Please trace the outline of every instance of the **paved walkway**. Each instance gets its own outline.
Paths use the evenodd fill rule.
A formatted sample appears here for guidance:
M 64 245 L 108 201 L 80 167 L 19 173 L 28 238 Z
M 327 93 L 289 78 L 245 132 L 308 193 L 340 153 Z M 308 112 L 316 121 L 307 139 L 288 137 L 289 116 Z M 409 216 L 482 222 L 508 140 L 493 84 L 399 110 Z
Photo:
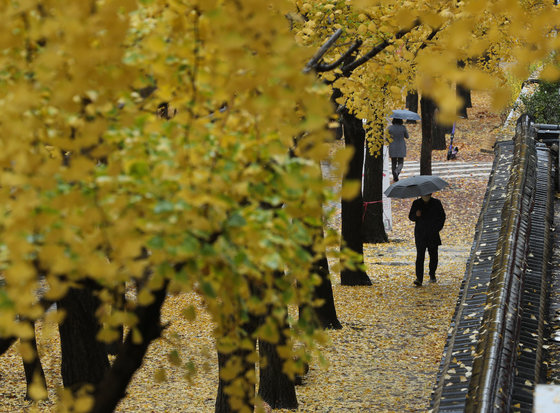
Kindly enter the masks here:
M 432 162 L 432 173 L 441 177 L 448 178 L 472 178 L 487 179 L 490 173 L 492 166 L 492 162 L 467 162 L 450 160 L 452 161 L 436 161 Z M 403 169 L 400 174 L 399 178 L 405 178 L 419 174 L 420 164 L 418 161 L 407 161 L 405 160 Z

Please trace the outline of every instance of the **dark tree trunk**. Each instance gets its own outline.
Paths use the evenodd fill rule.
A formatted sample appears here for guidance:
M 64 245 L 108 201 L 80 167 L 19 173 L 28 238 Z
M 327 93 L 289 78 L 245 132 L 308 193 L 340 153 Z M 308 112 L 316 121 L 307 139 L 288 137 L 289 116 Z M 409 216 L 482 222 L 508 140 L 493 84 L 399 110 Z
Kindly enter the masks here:
M 472 107 L 471 95 L 471 91 L 467 88 L 460 84 L 457 84 L 456 89 L 456 93 L 458 97 L 462 100 L 462 105 L 459 111 L 458 115 L 466 119 L 468 118 L 467 109 Z M 462 69 L 466 66 L 466 62 L 460 59 L 457 63 L 457 66 Z
M 406 101 L 406 108 L 411 111 L 418 113 L 418 93 L 415 91 L 409 91 L 407 92 Z M 407 120 L 406 123 L 416 124 L 416 120 Z
M 38 374 L 38 379 L 45 389 L 46 391 L 46 382 L 42 365 L 39 358 L 36 340 L 35 337 L 35 325 L 33 324 L 34 335 L 30 342 L 30 344 L 34 350 L 36 355 L 34 360 L 30 362 L 23 361 L 26 381 L 27 386 L 25 400 L 31 400 L 29 393 L 29 387 L 33 380 L 35 374 Z M 3 355 L 17 340 L 17 338 L 11 335 L 10 337 L 0 338 L 0 355 Z
M 420 158 L 420 175 L 432 175 L 431 164 L 432 138 L 432 133 L 434 128 L 435 122 L 434 116 L 435 112 L 435 104 L 430 98 L 422 97 L 420 101 L 421 108 L 422 128 L 422 138 Z
M 120 325 L 117 329 L 119 334 L 117 339 L 114 341 L 106 344 L 106 348 L 109 355 L 117 355 L 119 352 L 124 339 L 124 326 Z M 123 308 L 125 300 L 125 293 L 114 293 L 114 299 L 118 306 L 118 308 Z
M 116 355 L 119 353 L 124 337 L 124 325 L 123 327 L 122 325 L 117 327 L 118 333 L 119 334 L 118 338 L 114 341 L 106 344 L 106 349 L 108 354 L 112 355 Z
M 153 292 L 154 300 L 151 304 L 138 308 L 136 312 L 139 321 L 136 327 L 139 331 L 142 338 L 142 343 L 135 344 L 131 332 L 129 332 L 113 364 L 97 387 L 95 397 L 94 405 L 90 413 L 104 413 L 113 412 L 119 402 L 125 395 L 126 389 L 135 372 L 141 367 L 144 357 L 151 342 L 161 336 L 162 328 L 160 320 L 161 313 L 161 309 L 167 293 L 168 282 L 166 281 L 161 289 Z
M 333 133 L 335 141 L 336 140 L 341 140 L 343 137 L 343 133 L 342 120 L 340 117 L 338 120 L 338 126 L 334 129 Z
M 451 127 L 443 125 L 439 123 L 434 119 L 434 128 L 432 132 L 432 150 L 447 150 L 446 138 L 446 134 L 451 132 Z
M 361 263 L 361 268 L 352 269 L 348 268 L 344 268 L 341 272 L 341 284 L 349 286 L 368 285 L 372 285 L 371 281 L 363 269 L 363 248 L 361 232 L 363 201 L 361 191 L 360 191 L 351 199 L 343 199 L 341 203 L 342 239 L 344 245 L 362 256 Z M 361 183 L 362 179 L 365 133 L 361 119 L 358 119 L 345 109 L 342 114 L 344 131 L 345 143 L 347 147 L 351 147 L 354 151 L 347 171 L 342 182 L 343 186 L 352 181 Z
M 287 340 L 284 330 L 289 327 L 285 318 L 282 322 L 283 325 L 278 326 L 280 334 L 280 341 L 276 344 L 272 344 L 263 340 L 259 340 L 259 349 L 261 364 L 260 370 L 259 391 L 259 396 L 273 409 L 287 409 L 294 410 L 298 408 L 298 403 L 295 388 L 295 382 L 282 372 L 284 360 L 278 355 L 277 346 L 286 346 Z
M 64 320 L 59 326 L 61 344 L 62 362 L 61 368 L 64 387 L 74 389 L 86 383 L 95 384 L 99 383 L 109 368 L 109 362 L 105 344 L 97 341 L 96 336 L 99 330 L 99 325 L 95 313 L 99 305 L 99 301 L 93 295 L 90 289 L 85 287 L 79 289 L 71 288 L 63 299 L 57 303 L 58 308 L 64 310 L 66 314 Z
M 329 273 L 329 267 L 326 252 L 323 248 L 318 256 L 312 264 L 311 273 L 319 276 L 322 283 L 315 287 L 313 298 L 322 300 L 324 302 L 318 307 L 310 307 L 311 315 L 319 324 L 324 329 L 341 329 L 342 327 L 338 319 L 336 311 L 332 288 L 332 284 Z M 316 252 L 313 245 L 309 245 L 305 248 L 311 256 L 315 256 Z M 321 239 L 324 239 L 324 230 L 321 226 Z M 340 135 L 343 136 L 342 129 L 342 124 L 340 124 Z M 337 128 L 335 138 L 339 140 Z M 303 310 L 300 306 L 300 317 Z
M 253 411 L 255 404 L 255 382 L 251 383 L 247 378 L 254 374 L 256 365 L 252 356 L 256 351 L 256 341 L 252 337 L 258 325 L 258 320 L 254 317 L 250 316 L 250 320 L 243 326 L 245 336 L 252 341 L 252 349 L 239 350 L 230 354 L 225 354 L 218 351 L 219 380 L 215 408 L 215 413 L 231 413 L 237 410 L 232 409 L 230 402 L 230 397 L 226 392 L 226 388 L 237 380 L 247 387 L 242 389 L 244 396 L 241 402 L 247 407 L 248 411 Z M 241 367 L 236 377 L 230 380 L 223 380 L 221 374 L 222 370 L 227 367 L 230 363 L 234 362 L 234 358 L 241 361 Z
M 0 338 L 0 355 L 2 355 L 17 341 L 17 337 L 12 336 L 8 337 Z
M 30 400 L 32 399 L 29 393 L 30 387 L 34 380 L 39 382 L 38 383 L 45 389 L 45 393 L 47 388 L 44 371 L 39 357 L 38 349 L 35 334 L 35 323 L 33 323 L 33 338 L 28 341 L 35 353 L 35 356 L 33 360 L 28 362 L 24 361 L 24 369 L 26 380 L 27 387 L 25 399 Z M 45 394 L 44 401 L 48 398 Z
M 462 100 L 462 104 L 459 110 L 458 115 L 464 119 L 468 119 L 467 109 L 472 107 L 471 95 L 471 91 L 459 84 L 456 87 L 456 92 L 458 97 Z
M 312 273 L 318 275 L 321 279 L 321 284 L 315 287 L 313 298 L 322 300 L 324 302 L 318 307 L 307 307 L 311 309 L 312 313 L 311 317 L 315 319 L 323 329 L 341 329 L 342 325 L 338 319 L 335 306 L 332 288 L 332 284 L 330 279 L 327 259 L 326 254 L 322 254 L 319 258 L 314 261 L 312 268 Z M 314 255 L 313 247 L 308 245 L 307 249 L 310 254 Z M 305 310 L 305 308 L 299 307 L 300 317 L 302 317 Z
M 388 242 L 388 237 L 385 230 L 383 219 L 383 205 L 382 201 L 383 177 L 383 158 L 382 147 L 380 152 L 372 155 L 366 146 L 364 175 L 363 204 L 363 215 L 362 232 L 363 242 L 368 243 L 379 243 Z M 376 125 L 376 129 L 383 133 L 383 125 Z

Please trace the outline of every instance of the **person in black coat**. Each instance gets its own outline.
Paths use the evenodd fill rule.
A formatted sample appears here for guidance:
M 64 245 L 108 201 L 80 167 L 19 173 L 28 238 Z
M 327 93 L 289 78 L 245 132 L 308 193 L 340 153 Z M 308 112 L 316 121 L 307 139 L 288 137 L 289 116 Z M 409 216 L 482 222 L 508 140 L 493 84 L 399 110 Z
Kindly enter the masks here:
M 429 255 L 429 266 L 430 282 L 436 282 L 435 274 L 438 262 L 438 246 L 442 244 L 439 233 L 443 227 L 446 217 L 441 201 L 432 197 L 430 193 L 415 200 L 412 204 L 409 214 L 409 219 L 415 222 L 415 227 L 414 234 L 417 251 L 416 268 L 416 278 L 414 285 L 420 287 L 423 281 L 425 253 L 427 248 Z

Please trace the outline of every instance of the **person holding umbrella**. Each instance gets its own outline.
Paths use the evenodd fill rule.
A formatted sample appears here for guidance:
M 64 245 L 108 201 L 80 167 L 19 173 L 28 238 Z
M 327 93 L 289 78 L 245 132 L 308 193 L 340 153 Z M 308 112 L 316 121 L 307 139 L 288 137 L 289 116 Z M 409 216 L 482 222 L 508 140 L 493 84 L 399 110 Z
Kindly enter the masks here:
M 404 157 L 406 157 L 406 144 L 405 139 L 409 138 L 408 132 L 403 123 L 403 119 L 394 114 L 393 115 L 392 125 L 387 129 L 391 139 L 389 146 L 389 157 L 391 158 L 392 166 L 393 181 L 396 182 L 399 180 L 399 176 L 404 164 Z
M 384 192 L 387 197 L 404 199 L 419 197 L 412 204 L 409 214 L 409 219 L 415 223 L 414 237 L 417 251 L 416 266 L 416 279 L 413 284 L 419 288 L 423 283 L 425 252 L 427 248 L 430 258 L 429 266 L 430 282 L 436 282 L 435 274 L 438 262 L 438 248 L 441 243 L 440 232 L 444 225 L 446 217 L 441 201 L 432 197 L 432 193 L 447 187 L 449 183 L 435 175 L 420 175 L 403 179 L 390 185 Z
M 388 130 L 391 140 L 389 144 L 389 156 L 391 159 L 392 167 L 393 181 L 396 182 L 399 180 L 399 176 L 404 164 L 404 157 L 406 157 L 406 145 L 405 138 L 409 138 L 408 132 L 403 123 L 403 120 L 399 118 L 393 118 L 391 126 L 389 126 Z
M 428 250 L 429 256 L 429 268 L 430 282 L 436 282 L 436 277 L 435 275 L 438 263 L 438 248 L 442 243 L 439 233 L 444 225 L 446 217 L 441 201 L 433 197 L 428 193 L 415 200 L 412 204 L 409 214 L 409 219 L 415 222 L 415 226 L 414 235 L 417 252 L 416 265 L 416 279 L 413 284 L 418 287 L 422 286 L 424 275 L 424 264 L 426 249 Z

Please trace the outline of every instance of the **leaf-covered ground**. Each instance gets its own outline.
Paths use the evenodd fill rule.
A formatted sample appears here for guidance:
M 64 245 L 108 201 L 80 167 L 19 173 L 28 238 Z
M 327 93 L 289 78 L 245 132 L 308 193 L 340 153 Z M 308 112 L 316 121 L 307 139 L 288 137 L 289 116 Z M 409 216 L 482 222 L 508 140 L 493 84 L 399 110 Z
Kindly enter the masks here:
M 450 320 L 463 275 L 486 185 L 486 178 L 449 179 L 452 187 L 435 195 L 443 202 L 448 217 L 443 232 L 437 283 L 413 288 L 415 251 L 412 236 L 414 227 L 407 217 L 411 200 L 394 200 L 392 205 L 394 230 L 389 233 L 390 243 L 365 246 L 365 262 L 373 287 L 342 287 L 336 274 L 333 279 L 337 312 L 344 329 L 329 332 L 333 344 L 324 348 L 324 353 L 330 364 L 325 370 L 314 364 L 298 390 L 299 412 L 427 412 Z M 164 311 L 164 319 L 172 323 L 164 338 L 154 343 L 128 390 L 128 396 L 119 407 L 118 412 L 212 412 L 217 388 L 216 354 L 210 337 L 211 322 L 202 315 L 194 322 L 187 322 L 179 313 L 186 303 L 198 302 L 192 294 L 168 298 Z M 459 161 L 491 161 L 492 154 L 481 152 L 481 148 L 489 149 L 501 123 L 499 115 L 490 113 L 486 95 L 474 94 L 468 120 L 458 121 L 455 142 L 460 148 Z M 15 347 L 0 358 L 0 412 L 54 411 L 50 401 L 34 406 L 24 402 L 25 387 L 22 362 Z M 56 399 L 56 388 L 61 386 L 59 343 L 55 328 L 42 326 L 39 336 L 41 358 L 47 377 L 50 400 Z M 194 361 L 201 367 L 191 381 L 184 378 L 188 370 L 168 363 L 168 352 L 176 346 L 180 348 L 183 362 Z M 420 125 L 407 125 L 411 135 L 407 160 L 418 159 L 420 146 Z M 154 371 L 166 368 L 165 380 L 154 381 Z M 445 160 L 445 150 L 433 153 L 433 160 Z M 163 380 L 164 376 L 159 370 L 158 378 Z

